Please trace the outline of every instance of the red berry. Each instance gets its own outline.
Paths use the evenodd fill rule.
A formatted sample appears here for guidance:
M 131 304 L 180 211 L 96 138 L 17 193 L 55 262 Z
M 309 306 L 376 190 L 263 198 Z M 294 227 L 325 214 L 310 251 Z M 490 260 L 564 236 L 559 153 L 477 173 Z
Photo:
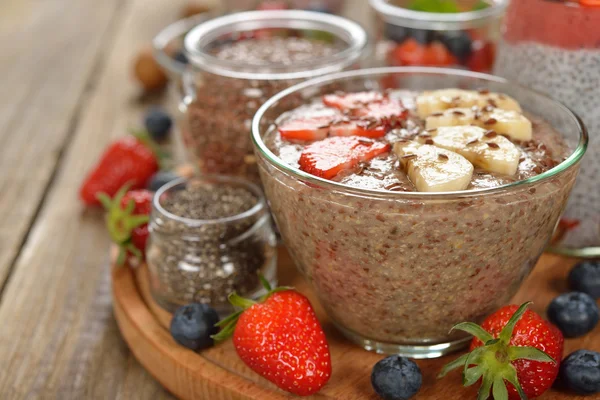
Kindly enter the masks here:
M 408 65 L 406 66 L 424 65 L 426 54 L 426 48 L 413 38 L 410 38 L 399 45 L 394 47 L 389 54 L 390 64 L 394 66 L 401 66 Z
M 327 179 L 331 179 L 336 175 L 343 170 L 353 168 L 360 162 L 368 161 L 377 156 L 390 151 L 390 144 L 378 142 L 354 136 L 348 137 L 331 137 L 311 144 L 304 148 L 299 160 L 300 169 L 313 175 Z
M 340 110 L 351 110 L 363 107 L 367 104 L 384 100 L 384 95 L 379 92 L 373 91 L 365 91 L 367 92 L 344 93 L 340 93 L 330 94 L 323 96 L 323 102 L 326 106 L 339 109 Z
M 516 376 L 518 385 L 524 394 L 529 398 L 538 397 L 550 388 L 558 375 L 560 361 L 562 357 L 564 340 L 562 335 L 556 327 L 543 319 L 533 311 L 524 309 L 529 303 L 519 306 L 514 305 L 506 306 L 497 311 L 484 320 L 483 324 L 477 329 L 477 325 L 469 323 L 457 325 L 457 329 L 464 330 L 475 335 L 470 347 L 471 354 L 475 355 L 477 351 L 484 351 L 477 356 L 469 359 L 468 369 L 472 375 L 469 384 L 475 383 L 481 374 L 475 376 L 476 367 L 484 371 L 481 390 L 490 390 L 492 386 L 486 386 L 486 382 L 494 384 L 498 378 L 503 378 L 500 383 L 504 382 L 508 393 L 508 399 L 519 400 L 521 397 L 516 387 L 508 379 L 510 371 Z M 456 367 L 464 367 L 467 360 L 463 359 L 461 365 L 456 364 L 444 370 L 443 374 Z
M 466 65 L 471 71 L 480 72 L 490 72 L 494 64 L 496 51 L 494 43 L 488 42 L 476 42 L 473 46 L 474 50 L 467 60 Z
M 324 139 L 328 134 L 330 125 L 334 117 L 324 116 L 325 117 L 303 118 L 290 120 L 285 122 L 277 128 L 281 136 L 281 137 L 290 140 L 294 140 L 311 141 Z
M 457 65 L 458 61 L 451 52 L 447 49 L 445 45 L 439 42 L 435 41 L 430 44 L 426 49 L 424 58 L 423 65 L 430 66 L 440 66 L 438 67 Z
M 148 146 L 136 137 L 128 135 L 111 144 L 105 151 L 97 164 L 84 181 L 80 189 L 80 197 L 85 204 L 91 206 L 101 205 L 96 195 L 104 193 L 110 197 L 114 196 L 120 188 L 129 183 L 131 189 L 145 188 L 149 180 L 159 167 L 156 155 Z
M 309 301 L 305 296 L 294 290 L 286 290 L 273 293 L 262 303 L 254 304 L 241 313 L 233 334 L 233 343 L 240 358 L 254 371 L 275 384 L 282 389 L 300 396 L 306 396 L 316 393 L 327 383 L 331 374 L 331 364 L 329 347 L 325 335 Z

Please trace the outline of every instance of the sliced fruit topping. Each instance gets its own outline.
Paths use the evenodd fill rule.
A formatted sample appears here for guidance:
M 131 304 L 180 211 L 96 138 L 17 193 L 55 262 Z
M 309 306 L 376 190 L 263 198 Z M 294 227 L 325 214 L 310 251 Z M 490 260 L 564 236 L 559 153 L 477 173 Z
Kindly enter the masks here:
M 577 350 L 565 358 L 562 363 L 560 369 L 559 382 L 568 389 L 578 394 L 587 395 L 600 393 L 600 353 L 588 350 Z
M 373 138 L 379 138 L 385 136 L 387 130 L 384 126 L 380 125 L 378 127 L 376 123 L 371 123 L 367 121 L 349 121 L 347 122 L 343 122 L 337 123 L 331 126 L 330 131 L 330 136 L 359 136 Z
M 489 106 L 491 107 L 521 112 L 521 108 L 517 101 L 507 95 L 485 91 L 475 91 L 456 89 L 444 89 L 433 91 L 426 91 L 417 97 L 417 112 L 420 117 L 424 119 L 428 116 L 433 114 L 438 113 L 450 108 L 469 108 L 475 106 L 482 108 Z
M 477 399 L 484 400 L 492 396 L 496 400 L 537 398 L 550 388 L 557 377 L 563 350 L 564 340 L 559 331 L 551 324 L 545 321 L 537 314 L 527 308 L 528 302 L 519 307 L 515 305 L 505 306 L 484 320 L 481 326 L 468 322 L 461 323 L 453 327 L 452 330 L 461 330 L 475 336 L 470 347 L 471 352 L 460 357 L 443 368 L 439 376 L 441 378 L 452 370 L 459 368 L 463 369 L 463 381 L 465 386 L 470 386 L 478 382 L 482 382 Z
M 300 396 L 308 396 L 316 393 L 327 383 L 331 375 L 331 358 L 327 340 L 310 302 L 306 297 L 292 288 L 283 287 L 272 289 L 266 280 L 260 277 L 268 293 L 256 301 L 243 298 L 234 293 L 228 297 L 231 304 L 241 310 L 224 319 L 217 324 L 223 329 L 213 337 L 216 341 L 221 341 L 233 335 L 233 343 L 237 353 L 243 362 L 254 371 L 284 390 Z
M 303 151 L 299 160 L 300 169 L 313 175 L 326 179 L 330 179 L 343 170 L 354 168 L 358 163 L 368 161 L 377 156 L 390 151 L 390 144 L 378 142 L 354 136 L 349 137 L 332 137 L 308 145 Z
M 408 110 L 404 107 L 400 101 L 393 99 L 386 99 L 386 100 L 371 103 L 361 109 L 357 110 L 355 114 L 370 120 L 375 120 L 388 125 L 393 128 L 398 121 L 405 119 L 408 115 Z
M 382 93 L 374 91 L 366 91 L 364 92 L 357 92 L 353 93 L 337 92 L 336 93 L 323 96 L 323 102 L 326 106 L 339 109 L 340 110 L 352 110 L 361 108 L 372 102 L 381 101 L 385 98 Z
M 600 310 L 594 299 L 587 294 L 579 292 L 571 292 L 560 295 L 552 300 L 547 310 L 548 319 L 556 325 L 566 337 L 571 338 L 582 336 L 594 329 L 598 324 L 600 320 Z
M 426 129 L 432 129 L 447 126 L 454 126 L 475 125 L 489 130 L 493 129 L 496 133 L 509 135 L 513 140 L 528 141 L 532 139 L 532 123 L 518 111 L 510 111 L 489 107 L 485 107 L 482 109 L 475 107 L 471 108 L 451 108 L 439 113 L 429 115 L 426 119 Z
M 413 38 L 409 38 L 399 45 L 393 47 L 388 56 L 390 64 L 394 66 L 408 66 L 423 65 L 426 54 L 426 47 Z
M 463 156 L 476 166 L 491 172 L 509 175 L 514 175 L 517 171 L 521 153 L 517 147 L 511 141 L 492 130 L 487 130 L 474 126 L 458 126 L 456 127 L 441 127 L 434 130 L 428 130 L 427 132 L 430 138 L 426 139 L 422 137 L 418 139 L 423 142 L 431 141 L 436 146 L 453 151 Z
M 401 166 L 415 186 L 418 191 L 423 192 L 441 192 L 458 191 L 466 189 L 470 183 L 474 169 L 472 164 L 464 157 L 454 152 L 431 145 L 422 145 L 416 142 L 397 142 L 394 146 L 394 151 L 400 160 Z
M 422 374 L 417 364 L 413 360 L 396 355 L 392 355 L 377 362 L 373 368 L 371 375 L 371 381 L 374 391 L 383 399 L 389 399 L 394 400 L 399 399 L 406 400 L 414 396 L 420 389 L 423 381 Z
M 292 119 L 285 122 L 280 126 L 278 128 L 279 132 L 283 138 L 290 140 L 294 140 L 311 141 L 324 139 L 328 135 L 330 126 L 334 118 L 330 116 L 323 116 L 321 117 Z

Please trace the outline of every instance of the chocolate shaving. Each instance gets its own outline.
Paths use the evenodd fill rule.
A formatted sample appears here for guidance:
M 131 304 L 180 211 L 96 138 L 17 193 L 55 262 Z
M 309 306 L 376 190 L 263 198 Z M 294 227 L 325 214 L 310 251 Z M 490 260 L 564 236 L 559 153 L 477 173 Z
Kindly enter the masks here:
M 441 112 L 437 112 L 432 114 L 431 115 L 431 116 L 436 117 L 442 116 L 445 115 Z
M 454 115 L 461 116 L 465 116 L 465 113 L 461 111 L 455 110 L 456 111 L 452 111 L 453 116 Z
M 445 161 L 449 160 L 449 157 L 445 154 L 439 153 L 438 155 L 438 159 L 441 161 Z
M 359 138 L 358 141 L 361 144 L 369 145 L 373 143 L 373 141 L 368 139 L 363 138 Z
M 495 100 L 491 99 L 488 99 L 487 101 L 490 106 L 497 108 L 498 106 Z
M 491 92 L 487 89 L 480 89 L 479 92 L 480 94 L 485 95 L 489 94 Z
M 415 154 L 406 154 L 401 157 L 401 159 L 405 160 L 409 160 L 417 157 L 417 155 Z
M 492 118 L 488 119 L 488 120 L 484 122 L 484 125 L 492 125 L 497 123 L 499 121 L 495 120 L 497 119 Z
M 426 139 L 425 142 L 425 144 L 429 145 L 433 145 L 434 143 L 435 142 L 431 139 Z
M 478 142 L 478 139 L 474 139 L 468 142 L 467 143 L 466 145 L 468 146 L 474 144 Z
M 492 142 L 488 142 L 487 144 L 490 148 L 497 149 L 501 147 L 496 143 Z
M 498 136 L 497 132 L 493 130 L 489 130 L 483 135 L 487 138 L 493 138 Z

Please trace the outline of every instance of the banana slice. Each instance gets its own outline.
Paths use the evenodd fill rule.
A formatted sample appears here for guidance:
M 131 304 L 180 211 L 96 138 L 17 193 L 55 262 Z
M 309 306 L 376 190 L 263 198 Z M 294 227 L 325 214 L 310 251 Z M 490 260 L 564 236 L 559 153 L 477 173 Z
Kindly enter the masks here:
M 458 126 L 456 127 L 441 127 L 427 131 L 429 138 L 420 137 L 419 140 L 424 142 L 431 141 L 436 146 L 453 151 L 463 156 L 476 166 L 484 169 L 488 171 L 508 175 L 514 175 L 517 171 L 521 154 L 517 146 L 508 139 L 491 130 L 487 130 L 474 126 Z
M 485 106 L 483 109 L 477 107 L 467 108 L 453 108 L 431 115 L 426 118 L 426 128 L 431 129 L 446 126 L 452 126 L 475 125 L 487 129 L 492 129 L 499 133 L 508 135 L 512 140 L 528 141 L 532 139 L 532 123 L 518 111 L 504 110 Z
M 475 106 L 482 108 L 488 106 L 508 110 L 521 112 L 521 108 L 518 102 L 509 96 L 503 94 L 484 91 L 473 91 L 457 89 L 442 89 L 444 90 L 426 91 L 417 97 L 416 103 L 418 116 L 424 119 L 429 115 L 441 112 L 450 108 L 469 108 Z
M 413 141 L 411 142 L 398 142 L 394 144 L 394 151 L 397 155 L 400 161 L 402 167 L 419 192 L 441 192 L 458 191 L 466 189 L 470 184 L 474 168 L 472 164 L 464 157 L 454 152 L 431 145 L 422 145 Z

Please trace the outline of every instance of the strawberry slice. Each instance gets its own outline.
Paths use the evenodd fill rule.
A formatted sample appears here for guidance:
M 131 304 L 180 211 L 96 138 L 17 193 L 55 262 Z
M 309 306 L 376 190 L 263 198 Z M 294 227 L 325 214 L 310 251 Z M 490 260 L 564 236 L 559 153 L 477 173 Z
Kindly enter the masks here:
M 344 93 L 340 92 L 323 96 L 323 102 L 326 106 L 343 110 L 350 110 L 363 107 L 368 104 L 377 101 L 381 101 L 385 98 L 382 93 L 371 91 L 364 91 L 366 92 L 348 93 Z
M 331 126 L 330 131 L 330 136 L 359 136 L 373 138 L 379 138 L 385 136 L 386 132 L 386 128 L 382 125 L 370 127 L 368 121 L 350 121 L 346 122 L 342 122 Z
M 323 139 L 327 137 L 332 120 L 333 122 L 333 117 L 325 116 L 320 117 L 312 117 L 295 119 L 289 120 L 282 124 L 278 129 L 281 137 L 290 140 L 314 141 Z
M 354 136 L 348 137 L 331 137 L 311 144 L 304 149 L 299 160 L 300 169 L 311 174 L 321 178 L 330 179 L 337 175 L 340 171 L 353 168 L 360 162 L 368 161 L 377 156 L 390 151 L 390 144 L 372 141 Z
M 361 116 L 373 118 L 379 121 L 389 122 L 392 119 L 405 119 L 408 114 L 407 108 L 406 110 L 398 100 L 390 99 L 380 102 L 376 102 L 369 104 L 361 110 L 358 110 L 357 114 Z

